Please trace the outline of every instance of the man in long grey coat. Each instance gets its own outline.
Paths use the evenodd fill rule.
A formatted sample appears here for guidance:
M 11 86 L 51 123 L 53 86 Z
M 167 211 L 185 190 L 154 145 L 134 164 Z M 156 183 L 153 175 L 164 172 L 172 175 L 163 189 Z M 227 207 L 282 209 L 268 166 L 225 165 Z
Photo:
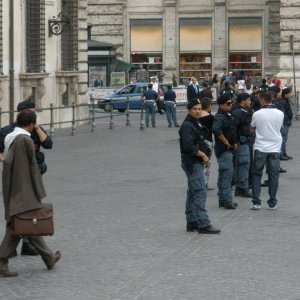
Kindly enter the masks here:
M 5 212 L 5 217 L 7 224 L 5 236 L 0 246 L 0 277 L 8 277 L 17 276 L 19 273 L 10 271 L 8 267 L 8 260 L 10 256 L 16 249 L 20 241 L 20 237 L 11 234 L 10 227 L 11 216 L 27 211 L 40 208 L 41 206 L 41 201 L 46 195 L 42 179 L 35 156 L 34 145 L 30 135 L 36 123 L 36 116 L 34 112 L 24 110 L 17 116 L 17 126 L 13 132 L 8 135 L 5 140 L 6 145 L 6 149 L 9 149 L 6 157 L 1 156 L 0 159 L 3 159 L 3 173 L 2 177 L 3 189 L 3 196 Z M 41 256 L 48 269 L 52 269 L 61 256 L 61 254 L 58 250 L 55 254 L 50 250 L 42 237 L 29 237 L 29 240 Z

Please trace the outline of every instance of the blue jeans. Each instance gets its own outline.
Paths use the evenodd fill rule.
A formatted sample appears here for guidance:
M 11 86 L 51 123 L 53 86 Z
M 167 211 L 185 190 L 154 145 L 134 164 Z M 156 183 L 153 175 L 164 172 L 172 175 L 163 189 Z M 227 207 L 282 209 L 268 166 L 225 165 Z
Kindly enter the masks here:
M 182 168 L 185 172 L 188 182 L 188 186 L 186 202 L 186 208 L 185 212 L 186 216 L 186 222 L 197 222 L 199 227 L 203 228 L 211 225 L 207 212 L 205 208 L 206 200 L 206 189 L 203 171 L 203 165 L 199 163 L 193 163 L 192 170 L 188 170 L 186 164 L 182 162 Z
M 223 203 L 227 205 L 232 203 L 232 193 L 231 189 L 232 187 L 233 171 L 234 173 L 233 166 L 233 156 L 232 152 L 228 151 L 226 151 L 222 153 L 220 157 L 217 157 L 218 167 L 219 165 L 218 174 L 218 193 L 219 203 Z
M 259 150 L 255 150 L 254 155 L 253 169 L 252 188 L 252 201 L 254 205 L 260 205 L 261 203 L 260 197 L 261 189 L 261 179 L 263 170 L 266 163 L 268 164 L 268 176 L 269 186 L 268 191 L 269 195 L 269 199 L 267 202 L 270 207 L 274 207 L 277 203 L 276 195 L 278 189 L 279 167 L 279 163 L 280 153 L 268 153 L 260 152 Z
M 235 175 L 236 187 L 244 190 L 248 190 L 249 188 L 249 174 L 250 160 L 250 156 L 249 145 L 248 144 L 244 144 L 242 145 L 238 145 L 238 146 L 235 153 Z
M 287 154 L 286 145 L 288 138 L 288 134 L 290 126 L 286 125 L 281 128 L 282 141 L 281 154 L 281 155 L 285 155 Z
M 175 102 L 171 101 L 165 101 L 165 107 L 167 119 L 169 127 L 172 127 L 172 125 L 177 126 L 178 126 L 176 115 L 176 106 Z
M 152 127 L 155 127 L 155 118 L 156 108 L 156 104 L 154 100 L 152 101 L 146 100 L 144 104 L 145 110 L 145 119 L 146 127 L 149 127 L 149 118 L 151 114 L 151 119 Z

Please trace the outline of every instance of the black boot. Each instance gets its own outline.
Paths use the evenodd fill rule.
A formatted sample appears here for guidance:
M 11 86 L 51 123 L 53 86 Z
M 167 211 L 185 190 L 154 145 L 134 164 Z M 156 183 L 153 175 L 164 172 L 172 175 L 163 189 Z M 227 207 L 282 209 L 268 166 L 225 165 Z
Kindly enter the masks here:
M 248 192 L 250 191 L 241 189 L 240 192 L 240 196 L 246 198 L 252 198 L 252 194 Z
M 38 253 L 36 250 L 30 243 L 27 239 L 23 239 L 23 242 L 21 250 L 21 255 L 35 256 L 39 254 Z
M 187 232 L 192 232 L 197 230 L 198 228 L 198 223 L 196 222 L 187 222 L 186 229 Z
M 235 189 L 235 196 L 241 196 L 241 188 L 237 187 Z

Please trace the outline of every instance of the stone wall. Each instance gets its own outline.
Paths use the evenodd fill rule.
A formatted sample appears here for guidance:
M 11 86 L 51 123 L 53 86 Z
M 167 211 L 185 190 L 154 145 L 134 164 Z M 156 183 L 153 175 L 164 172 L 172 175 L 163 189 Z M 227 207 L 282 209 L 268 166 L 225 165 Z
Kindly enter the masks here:
M 98 41 L 105 42 L 118 45 L 123 45 L 123 8 L 124 0 L 102 0 L 100 5 L 99 0 L 88 0 L 88 15 L 89 17 L 88 22 L 93 25 L 92 30 L 92 39 Z

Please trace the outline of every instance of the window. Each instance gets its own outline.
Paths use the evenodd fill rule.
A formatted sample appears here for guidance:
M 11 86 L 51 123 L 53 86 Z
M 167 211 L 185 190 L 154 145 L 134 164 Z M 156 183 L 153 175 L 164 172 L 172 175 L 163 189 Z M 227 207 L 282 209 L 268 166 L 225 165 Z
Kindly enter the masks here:
M 180 74 L 179 79 L 180 84 L 188 84 L 191 77 L 195 77 L 198 79 L 204 78 L 208 76 L 211 77 L 211 72 L 212 67 L 211 56 L 212 31 L 211 20 L 210 18 L 193 18 L 189 19 L 179 19 L 180 31 L 180 47 L 179 70 Z
M 262 22 L 261 18 L 229 18 L 229 70 L 234 72 L 236 75 L 249 76 L 253 79 L 252 82 L 254 83 L 260 81 L 262 74 Z
M 162 19 L 153 19 L 149 20 L 145 19 L 141 20 L 133 19 L 130 21 L 131 39 L 131 63 L 136 66 L 137 69 L 140 69 L 140 77 L 145 77 L 144 80 L 148 81 L 149 77 L 154 76 L 160 76 L 162 69 L 163 62 L 162 61 L 162 49 L 163 45 L 162 41 L 163 37 L 162 24 Z
M 68 26 L 61 36 L 62 63 L 62 70 L 68 71 L 77 70 L 78 68 L 78 25 L 77 21 L 78 17 L 78 0 L 62 0 L 62 11 L 69 20 L 71 24 L 72 28 Z
M 3 34 L 2 17 L 2 0 L 0 0 L 0 74 L 3 74 Z
M 26 72 L 41 72 L 45 71 L 45 1 L 35 0 L 26 0 L 26 44 Z

